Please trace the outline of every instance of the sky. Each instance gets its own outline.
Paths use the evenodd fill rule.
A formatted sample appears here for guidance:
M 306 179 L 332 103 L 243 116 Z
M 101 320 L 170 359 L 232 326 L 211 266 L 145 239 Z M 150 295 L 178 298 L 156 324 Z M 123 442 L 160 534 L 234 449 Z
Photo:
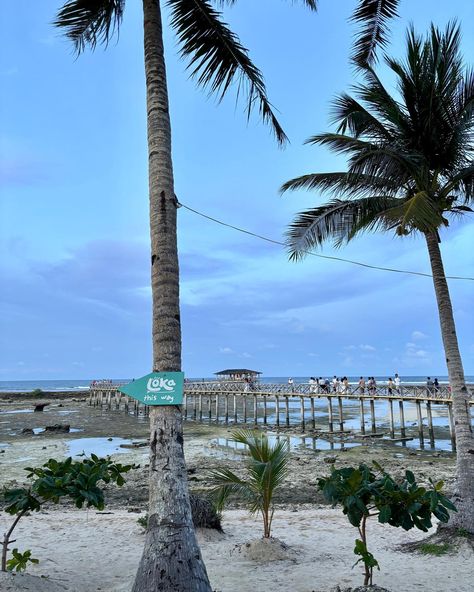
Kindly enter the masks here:
M 68 42 L 50 25 L 61 1 L 2 0 L 0 12 L 0 380 L 126 378 L 147 374 L 151 368 L 151 311 L 145 89 L 143 65 L 141 1 L 128 0 L 119 40 L 75 58 Z M 190 377 L 204 377 L 226 368 L 246 367 L 270 376 L 349 375 L 445 375 L 446 370 L 431 278 L 384 272 L 310 256 L 298 263 L 290 262 L 283 248 L 219 225 L 182 208 L 178 212 L 184 373 Z M 355 0 L 321 0 L 318 14 L 309 12 L 300 4 L 282 0 L 242 0 L 224 11 L 226 19 L 263 72 L 272 104 L 276 107 L 291 144 L 281 150 L 256 114 L 247 122 L 243 106 L 232 92 L 219 105 L 189 79 L 165 11 L 165 41 L 173 137 L 173 154 L 177 196 L 182 203 L 212 217 L 279 241 L 296 212 L 325 201 L 323 195 L 302 191 L 279 196 L 280 184 L 301 174 L 342 169 L 345 161 L 325 149 L 302 144 L 307 137 L 330 129 L 330 100 L 358 80 L 348 61 L 354 27 L 348 20 Z M 395 238 L 388 234 L 370 234 L 357 239 L 337 252 L 328 245 L 320 252 L 375 265 L 430 273 L 430 265 L 422 238 Z M 442 2 L 401 0 L 400 18 L 392 23 L 389 53 L 403 56 L 404 33 L 410 21 L 423 33 L 432 21 L 440 27 L 457 17 L 463 26 L 463 52 L 467 62 L 474 63 L 474 38 L 467 29 L 474 20 L 474 4 L 469 0 Z M 474 276 L 473 216 L 452 224 L 442 235 L 442 251 L 447 275 Z M 474 281 L 449 281 L 465 372 L 474 375 Z M 382 63 L 377 69 L 389 88 L 392 82 Z

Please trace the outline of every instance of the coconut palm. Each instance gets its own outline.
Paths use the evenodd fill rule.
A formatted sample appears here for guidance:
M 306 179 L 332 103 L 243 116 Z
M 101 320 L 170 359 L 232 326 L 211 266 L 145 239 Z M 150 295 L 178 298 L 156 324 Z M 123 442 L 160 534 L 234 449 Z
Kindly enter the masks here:
M 181 367 L 181 337 L 179 299 L 179 275 L 176 232 L 176 215 L 178 204 L 174 190 L 171 150 L 171 135 L 163 42 L 160 0 L 142 0 L 144 24 L 144 54 L 146 75 L 151 253 L 153 367 L 153 371 L 179 371 Z M 152 590 L 210 592 L 210 584 L 195 536 L 189 501 L 186 469 L 183 452 L 182 410 L 176 406 L 153 408 L 150 413 L 150 467 L 149 520 L 144 550 L 133 588 L 134 592 L 147 592 Z M 207 0 L 165 0 L 170 12 L 171 24 L 180 42 L 182 56 L 188 59 L 191 74 L 199 84 L 222 98 L 235 81 L 240 95 L 246 94 L 248 114 L 255 105 L 263 121 L 269 124 L 280 144 L 286 142 L 286 136 L 270 105 L 261 73 L 252 62 L 245 47 L 222 19 L 221 13 Z M 78 54 L 89 46 L 93 49 L 100 43 L 107 44 L 122 22 L 126 0 L 68 0 L 58 12 L 55 22 L 73 43 Z M 310 9 L 316 9 L 316 0 L 301 0 Z M 236 0 L 215 0 L 216 5 L 233 4 Z
M 450 23 L 443 32 L 433 26 L 424 40 L 410 27 L 407 36 L 406 58 L 403 62 L 386 56 L 385 61 L 397 80 L 397 98 L 392 98 L 371 67 L 363 70 L 364 82 L 355 87 L 355 98 L 343 93 L 334 102 L 334 122 L 338 125 L 336 133 L 323 133 L 308 139 L 309 143 L 327 146 L 335 152 L 348 156 L 348 171 L 305 175 L 284 183 L 282 190 L 304 188 L 318 190 L 333 195 L 329 202 L 298 214 L 286 234 L 291 258 L 300 259 L 308 251 L 331 239 L 338 248 L 364 231 L 388 231 L 400 236 L 416 234 L 424 238 L 428 249 L 452 394 L 457 454 L 456 505 L 459 511 L 453 518 L 452 523 L 474 533 L 474 446 L 469 403 L 451 303 L 440 250 L 440 230 L 449 226 L 449 219 L 470 213 L 474 194 L 474 72 L 464 67 L 460 51 L 460 29 L 455 23 Z
M 247 478 L 241 478 L 229 469 L 219 469 L 212 472 L 214 486 L 211 492 L 216 501 L 218 510 L 222 510 L 229 496 L 233 493 L 244 502 L 252 514 L 262 514 L 264 538 L 270 538 L 274 511 L 273 500 L 274 493 L 282 484 L 288 473 L 289 451 L 287 441 L 279 441 L 271 445 L 267 436 L 248 430 L 236 430 L 231 434 L 231 439 L 248 447 L 249 458 L 246 464 Z

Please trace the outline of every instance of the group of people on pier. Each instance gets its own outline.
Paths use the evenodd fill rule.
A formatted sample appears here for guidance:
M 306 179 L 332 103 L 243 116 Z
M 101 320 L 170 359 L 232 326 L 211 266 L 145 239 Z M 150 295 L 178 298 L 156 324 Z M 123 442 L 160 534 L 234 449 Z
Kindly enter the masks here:
M 309 380 L 309 391 L 313 394 L 327 394 L 332 393 L 344 395 L 350 394 L 373 395 L 377 394 L 377 382 L 374 376 L 369 376 L 366 380 L 362 375 L 357 383 L 350 383 L 346 375 L 341 378 L 334 375 L 332 379 L 320 377 L 311 377 Z M 393 378 L 389 377 L 383 385 L 388 395 L 395 395 L 401 393 L 401 380 L 398 373 L 395 373 Z M 439 393 L 439 382 L 436 377 L 433 381 L 429 376 L 426 381 L 426 390 L 428 394 Z M 291 377 L 288 381 L 288 383 L 294 393 L 294 382 Z

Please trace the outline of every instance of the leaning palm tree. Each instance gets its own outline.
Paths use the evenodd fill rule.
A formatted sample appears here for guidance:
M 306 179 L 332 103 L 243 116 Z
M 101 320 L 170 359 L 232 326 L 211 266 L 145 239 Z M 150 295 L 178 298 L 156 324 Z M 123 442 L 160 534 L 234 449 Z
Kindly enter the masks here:
M 288 474 L 289 452 L 287 441 L 278 441 L 272 446 L 267 435 L 247 430 L 234 430 L 231 435 L 231 439 L 248 447 L 249 456 L 246 466 L 247 477 L 241 478 L 229 469 L 217 469 L 212 472 L 213 486 L 211 493 L 215 500 L 218 510 L 222 510 L 229 496 L 233 494 L 243 501 L 252 514 L 261 514 L 263 522 L 263 528 L 264 538 L 271 538 L 271 529 L 274 512 L 273 497 L 275 492 L 282 484 Z
M 331 239 L 338 248 L 364 231 L 388 231 L 400 236 L 416 234 L 424 238 L 429 254 L 452 396 L 457 452 L 455 503 L 459 511 L 452 519 L 452 524 L 474 533 L 474 444 L 469 405 L 469 394 L 466 387 L 450 297 L 440 250 L 440 230 L 449 226 L 449 219 L 473 212 L 469 206 L 474 198 L 474 72 L 464 67 L 460 51 L 460 29 L 455 23 L 450 23 L 443 33 L 433 26 L 425 40 L 410 27 L 407 36 L 407 52 L 405 62 L 386 57 L 385 61 L 397 80 L 398 98 L 391 97 L 371 67 L 363 69 L 364 83 L 355 87 L 355 98 L 346 94 L 339 96 L 334 103 L 334 122 L 338 125 L 336 133 L 323 133 L 308 139 L 309 143 L 322 145 L 348 157 L 348 170 L 343 172 L 308 174 L 284 183 L 282 190 L 306 188 L 333 194 L 329 202 L 298 214 L 286 234 L 291 258 L 297 259 Z
M 151 252 L 153 371 L 181 371 L 181 338 L 179 296 L 179 274 L 177 250 L 176 223 L 178 202 L 175 196 L 171 155 L 171 134 L 163 40 L 160 0 L 142 0 L 144 24 L 144 55 L 146 76 Z M 182 414 L 179 406 L 171 406 L 151 409 L 149 520 L 144 550 L 133 588 L 134 592 L 167 591 L 210 592 L 211 588 L 195 535 L 190 507 L 183 447 Z M 262 119 L 271 126 L 280 145 L 285 142 L 286 136 L 270 105 L 262 76 L 250 59 L 247 51 L 222 19 L 221 13 L 207 0 L 166 0 L 171 15 L 171 27 L 175 30 L 181 45 L 181 54 L 188 59 L 192 75 L 200 85 L 223 98 L 233 81 L 237 81 L 238 91 L 246 92 L 248 113 L 256 105 Z M 87 45 L 94 49 L 98 43 L 107 44 L 121 23 L 126 0 L 67 0 L 58 13 L 54 24 L 63 29 L 79 54 Z M 316 0 L 301 0 L 310 9 L 316 9 Z M 216 5 L 233 4 L 235 0 L 216 0 Z

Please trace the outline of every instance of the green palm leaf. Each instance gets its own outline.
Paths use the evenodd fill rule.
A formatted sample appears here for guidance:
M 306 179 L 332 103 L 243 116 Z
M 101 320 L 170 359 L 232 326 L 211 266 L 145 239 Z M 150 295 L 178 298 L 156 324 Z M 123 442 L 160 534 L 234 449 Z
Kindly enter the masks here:
M 240 42 L 238 38 L 221 19 L 221 13 L 213 8 L 207 0 L 167 0 L 171 10 L 171 24 L 176 31 L 181 44 L 181 54 L 188 59 L 192 77 L 196 78 L 199 85 L 209 88 L 211 93 L 216 93 L 221 100 L 233 82 L 237 82 L 237 94 L 244 92 L 247 98 L 247 117 L 256 104 L 263 120 L 271 126 L 279 143 L 285 143 L 287 138 L 268 100 L 262 74 L 249 58 L 248 51 Z
M 286 233 L 286 241 L 291 259 L 297 260 L 302 258 L 312 249 L 321 245 L 329 239 L 333 240 L 334 246 L 338 247 L 351 239 L 362 230 L 375 229 L 380 227 L 385 228 L 392 224 L 387 217 L 387 213 L 399 205 L 399 199 L 384 195 L 350 200 L 343 200 L 335 199 L 321 206 L 304 211 L 298 214 Z
M 93 50 L 99 42 L 107 45 L 111 37 L 118 29 L 122 20 L 125 0 L 68 0 L 58 12 L 56 19 L 53 23 L 57 27 L 66 29 L 66 35 L 73 43 L 77 53 L 81 53 L 88 44 Z
M 351 19 L 362 26 L 354 45 L 354 49 L 352 58 L 357 65 L 363 67 L 374 62 L 376 58 L 376 50 L 378 46 L 385 46 L 387 43 L 387 25 L 390 20 L 397 16 L 397 12 L 398 0 L 359 0 L 357 7 Z

